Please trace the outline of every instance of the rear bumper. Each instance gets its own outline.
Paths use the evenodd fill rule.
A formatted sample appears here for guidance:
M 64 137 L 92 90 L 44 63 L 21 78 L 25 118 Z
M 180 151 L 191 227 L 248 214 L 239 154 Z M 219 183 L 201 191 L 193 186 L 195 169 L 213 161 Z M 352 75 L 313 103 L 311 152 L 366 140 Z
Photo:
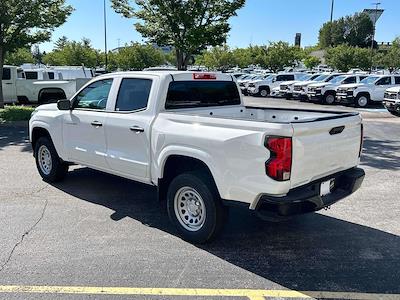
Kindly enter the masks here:
M 360 188 L 361 185 L 365 176 L 364 170 L 360 168 L 353 168 L 348 170 L 334 174 L 324 178 L 315 181 L 309 184 L 290 190 L 286 196 L 282 197 L 275 197 L 267 195 L 261 196 L 257 205 L 256 210 L 260 217 L 267 219 L 284 219 L 290 216 L 316 211 L 329 206 L 350 195 Z M 329 180 L 334 180 L 334 185 L 331 190 L 331 193 L 321 197 L 321 183 L 328 181 Z

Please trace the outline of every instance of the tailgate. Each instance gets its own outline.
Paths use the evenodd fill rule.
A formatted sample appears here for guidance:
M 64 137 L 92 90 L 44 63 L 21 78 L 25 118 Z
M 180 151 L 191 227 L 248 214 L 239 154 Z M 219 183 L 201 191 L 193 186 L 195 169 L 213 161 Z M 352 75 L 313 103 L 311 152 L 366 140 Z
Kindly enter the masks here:
M 293 157 L 291 179 L 291 187 L 293 188 L 330 175 L 356 166 L 359 162 L 359 154 L 361 138 L 361 125 L 362 121 L 360 115 L 353 115 L 334 119 L 324 120 L 317 120 L 309 122 L 300 123 L 292 123 L 293 129 Z

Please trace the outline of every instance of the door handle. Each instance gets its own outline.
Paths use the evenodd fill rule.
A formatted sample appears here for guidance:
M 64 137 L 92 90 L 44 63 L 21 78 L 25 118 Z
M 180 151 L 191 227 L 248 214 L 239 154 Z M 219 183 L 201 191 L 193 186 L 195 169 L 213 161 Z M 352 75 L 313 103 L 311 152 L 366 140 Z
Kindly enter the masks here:
M 142 133 L 144 132 L 144 128 L 142 128 L 138 126 L 132 126 L 131 125 L 130 130 L 137 133 Z
M 103 124 L 101 122 L 97 121 L 93 121 L 91 124 L 92 126 L 99 127 L 103 126 Z
M 14 83 L 4 83 L 7 85 L 12 85 Z

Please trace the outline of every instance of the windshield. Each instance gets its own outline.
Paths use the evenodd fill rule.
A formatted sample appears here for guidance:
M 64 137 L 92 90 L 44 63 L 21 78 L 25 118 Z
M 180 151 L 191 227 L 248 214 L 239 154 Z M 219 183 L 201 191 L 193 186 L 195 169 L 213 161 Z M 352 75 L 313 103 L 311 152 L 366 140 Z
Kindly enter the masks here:
M 338 76 L 332 79 L 330 82 L 334 84 L 339 83 L 347 77 L 345 76 L 341 75 L 343 76 Z
M 313 79 L 313 81 L 323 81 L 330 75 L 324 74 L 322 75 L 320 75 Z
M 360 83 L 367 84 L 371 84 L 375 82 L 375 81 L 379 79 L 379 77 L 373 76 L 369 77 L 368 77 L 360 81 Z

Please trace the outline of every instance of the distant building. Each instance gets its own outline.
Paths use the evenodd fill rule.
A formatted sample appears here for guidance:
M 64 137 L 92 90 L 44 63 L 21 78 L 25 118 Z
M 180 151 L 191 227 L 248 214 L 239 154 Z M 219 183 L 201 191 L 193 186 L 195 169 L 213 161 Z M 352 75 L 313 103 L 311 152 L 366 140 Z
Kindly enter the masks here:
M 301 33 L 296 33 L 295 40 L 295 46 L 300 47 L 301 47 Z

